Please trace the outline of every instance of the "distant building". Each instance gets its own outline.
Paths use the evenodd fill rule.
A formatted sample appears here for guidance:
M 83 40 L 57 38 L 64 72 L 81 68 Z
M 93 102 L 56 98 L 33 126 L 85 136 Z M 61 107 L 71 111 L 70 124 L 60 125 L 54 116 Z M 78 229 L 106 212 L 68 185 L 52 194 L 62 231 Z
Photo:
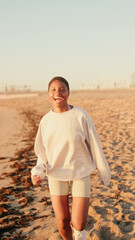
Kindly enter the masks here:
M 8 93 L 19 93 L 17 92 L 22 93 L 31 92 L 30 86 L 29 88 L 27 85 L 20 86 L 14 85 L 12 85 L 8 87 L 7 86 L 6 84 L 5 88 L 5 92 Z

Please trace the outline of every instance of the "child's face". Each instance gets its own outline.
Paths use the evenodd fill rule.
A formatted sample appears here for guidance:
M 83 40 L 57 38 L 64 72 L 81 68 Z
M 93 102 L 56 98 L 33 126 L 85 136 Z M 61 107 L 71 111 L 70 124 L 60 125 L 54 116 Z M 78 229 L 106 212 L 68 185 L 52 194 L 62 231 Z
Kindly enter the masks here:
M 52 82 L 49 89 L 49 98 L 51 102 L 54 107 L 60 107 L 65 106 L 67 105 L 67 101 L 69 94 L 69 92 L 66 85 L 64 85 L 66 84 L 58 80 L 56 80 Z

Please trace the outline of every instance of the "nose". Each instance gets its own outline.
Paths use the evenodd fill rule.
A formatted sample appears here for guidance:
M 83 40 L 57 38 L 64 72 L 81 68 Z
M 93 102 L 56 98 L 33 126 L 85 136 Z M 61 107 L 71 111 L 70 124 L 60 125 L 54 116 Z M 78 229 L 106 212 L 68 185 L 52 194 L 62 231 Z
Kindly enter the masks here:
M 56 93 L 60 94 L 62 92 L 61 89 L 57 88 L 59 89 L 56 89 Z

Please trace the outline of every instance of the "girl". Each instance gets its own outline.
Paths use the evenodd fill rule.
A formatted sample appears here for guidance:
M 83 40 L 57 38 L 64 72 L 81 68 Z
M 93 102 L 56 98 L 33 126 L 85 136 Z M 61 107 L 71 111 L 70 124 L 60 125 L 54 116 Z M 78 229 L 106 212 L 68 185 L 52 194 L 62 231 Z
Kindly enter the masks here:
M 85 230 L 88 214 L 90 191 L 90 175 L 97 167 L 100 173 L 102 182 L 106 185 L 108 185 L 110 180 L 110 171 L 109 166 L 105 158 L 93 123 L 87 112 L 78 107 L 69 105 L 67 102 L 70 90 L 68 82 L 63 77 L 55 77 L 50 82 L 48 86 L 49 98 L 52 104 L 52 110 L 50 111 L 41 119 L 35 142 L 35 152 L 38 158 L 36 166 L 32 170 L 32 181 L 35 186 L 39 185 L 46 174 L 48 177 L 49 187 L 52 203 L 56 218 L 57 225 L 61 236 L 65 240 L 73 240 L 72 231 L 73 229 L 75 240 L 86 239 L 86 234 Z M 70 215 L 68 202 L 69 186 L 71 184 L 72 202 L 72 218 L 70 221 Z

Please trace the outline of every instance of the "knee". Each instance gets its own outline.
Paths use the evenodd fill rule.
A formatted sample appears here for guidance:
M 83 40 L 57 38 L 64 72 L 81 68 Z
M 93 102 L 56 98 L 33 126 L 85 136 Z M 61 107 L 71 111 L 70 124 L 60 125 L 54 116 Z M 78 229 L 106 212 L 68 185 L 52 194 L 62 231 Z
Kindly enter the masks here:
M 78 231 L 83 231 L 84 230 L 86 226 L 86 222 L 82 222 L 78 223 L 72 223 L 73 227 Z
M 69 229 L 70 223 L 70 219 L 65 217 L 65 218 L 59 220 L 57 224 L 58 224 L 60 230 L 62 231 L 66 231 L 67 229 L 68 227 Z

